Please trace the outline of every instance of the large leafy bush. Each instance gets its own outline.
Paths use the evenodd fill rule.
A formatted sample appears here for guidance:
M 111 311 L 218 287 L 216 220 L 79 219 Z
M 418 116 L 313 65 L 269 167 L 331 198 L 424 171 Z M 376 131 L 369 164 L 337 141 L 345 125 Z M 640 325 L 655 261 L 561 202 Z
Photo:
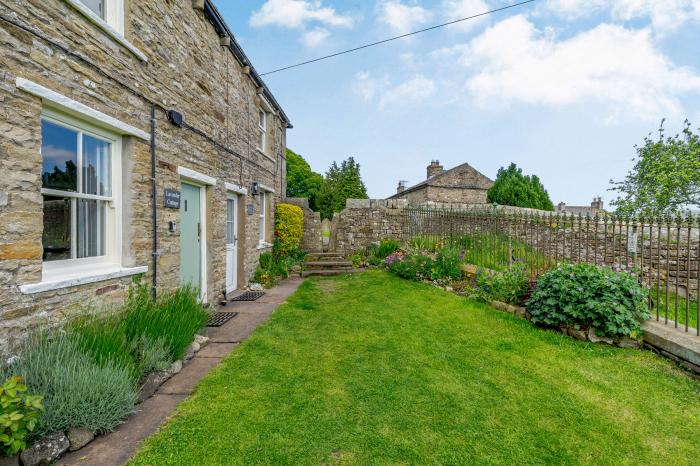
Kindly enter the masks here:
M 28 387 L 22 383 L 22 377 L 14 376 L 6 380 L 0 387 L 0 457 L 15 455 L 26 448 L 27 438 L 34 429 L 42 414 L 43 408 L 41 396 L 28 394 Z
M 299 249 L 302 240 L 304 220 L 303 211 L 300 207 L 288 204 L 277 204 L 275 207 L 275 254 L 280 257 L 284 257 Z
M 527 308 L 534 323 L 548 327 L 577 326 L 584 328 L 594 327 L 597 331 L 609 337 L 622 336 L 636 336 L 641 330 L 641 322 L 651 317 L 645 302 L 646 293 L 634 277 L 627 274 L 615 272 L 609 269 L 588 264 L 571 265 L 567 264 L 544 274 L 538 281 L 530 299 L 527 303 Z

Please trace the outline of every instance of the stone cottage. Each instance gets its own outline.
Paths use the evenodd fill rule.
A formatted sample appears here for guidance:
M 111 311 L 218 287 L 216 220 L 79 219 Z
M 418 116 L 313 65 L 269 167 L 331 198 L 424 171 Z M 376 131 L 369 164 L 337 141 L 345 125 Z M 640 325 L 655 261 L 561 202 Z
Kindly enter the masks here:
M 190 283 L 201 290 L 202 300 L 212 302 L 224 293 L 246 286 L 256 267 L 260 253 L 271 249 L 274 205 L 285 191 L 285 136 L 291 122 L 267 88 L 210 0 L 0 0 L 0 350 L 39 322 L 54 322 L 90 303 L 97 305 L 120 301 L 134 276 L 142 274 L 158 291 Z
M 396 193 L 387 199 L 405 199 L 410 204 L 415 205 L 428 202 L 470 204 L 483 204 L 487 202 L 486 192 L 493 185 L 493 181 L 466 163 L 445 171 L 438 160 L 433 160 L 427 168 L 427 179 L 411 187 L 406 187 L 406 181 L 400 181 Z

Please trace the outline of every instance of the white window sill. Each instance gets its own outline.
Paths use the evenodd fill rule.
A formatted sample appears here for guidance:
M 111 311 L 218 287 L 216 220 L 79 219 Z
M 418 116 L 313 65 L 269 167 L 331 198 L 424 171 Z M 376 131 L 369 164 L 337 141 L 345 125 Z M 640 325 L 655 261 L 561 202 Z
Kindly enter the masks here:
M 261 155 L 265 157 L 272 162 L 274 162 L 275 161 L 273 157 L 267 154 L 266 152 L 259 148 L 256 148 L 256 151 Z
M 268 249 L 273 247 L 273 244 L 266 242 L 259 242 L 257 248 L 258 249 Z
M 147 266 L 140 267 L 126 268 L 112 265 L 96 268 L 86 269 L 82 269 L 74 273 L 63 273 L 59 276 L 50 276 L 46 277 L 39 283 L 23 285 L 19 286 L 20 292 L 24 294 L 33 294 L 103 281 L 125 277 L 145 273 L 149 270 Z
M 123 34 L 118 31 L 111 25 L 86 6 L 79 0 L 64 0 L 70 5 L 103 31 L 115 41 L 127 49 L 139 59 L 144 62 L 148 62 L 147 56 L 125 38 Z

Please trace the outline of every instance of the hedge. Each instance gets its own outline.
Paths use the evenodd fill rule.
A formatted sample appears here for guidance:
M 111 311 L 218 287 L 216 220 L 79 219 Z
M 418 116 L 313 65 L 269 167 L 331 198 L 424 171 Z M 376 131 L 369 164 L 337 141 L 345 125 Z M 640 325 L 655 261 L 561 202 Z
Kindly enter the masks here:
M 302 239 L 304 222 L 303 217 L 303 212 L 301 208 L 290 204 L 277 204 L 275 210 L 275 223 L 276 253 L 280 256 L 286 256 L 299 249 Z

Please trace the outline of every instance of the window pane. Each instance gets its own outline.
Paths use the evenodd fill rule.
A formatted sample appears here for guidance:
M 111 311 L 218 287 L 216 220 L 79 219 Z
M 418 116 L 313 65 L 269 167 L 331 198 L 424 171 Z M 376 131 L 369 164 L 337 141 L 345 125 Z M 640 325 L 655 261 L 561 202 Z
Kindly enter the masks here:
M 266 126 L 266 114 L 263 110 L 259 111 L 259 125 L 261 128 L 265 128 Z
M 83 133 L 83 157 L 82 164 L 83 168 L 82 173 L 82 192 L 87 194 L 107 196 L 111 196 L 111 168 L 110 143 L 95 138 Z
M 233 222 L 234 216 L 234 201 L 229 199 L 227 201 L 227 221 L 226 225 L 227 229 L 226 235 L 227 239 L 227 244 L 234 244 L 234 226 Z
M 94 12 L 100 17 L 104 19 L 104 0 L 81 0 L 83 4 L 84 4 Z
M 43 260 L 48 261 L 65 260 L 71 258 L 71 199 L 61 197 L 43 196 L 43 235 L 42 239 L 43 251 Z
M 42 160 L 42 186 L 46 188 L 68 191 L 77 191 L 77 159 L 78 133 L 74 131 L 44 120 L 42 120 L 42 144 L 41 148 Z
M 106 206 L 104 201 L 88 200 L 79 199 L 77 202 L 77 258 L 96 257 L 105 255 L 105 226 Z
M 265 132 L 261 130 L 259 132 L 259 138 L 258 147 L 263 150 L 265 150 Z
M 260 192 L 260 209 L 259 234 L 259 238 L 260 242 L 264 242 L 266 238 L 265 232 L 266 228 L 266 196 L 264 192 Z

